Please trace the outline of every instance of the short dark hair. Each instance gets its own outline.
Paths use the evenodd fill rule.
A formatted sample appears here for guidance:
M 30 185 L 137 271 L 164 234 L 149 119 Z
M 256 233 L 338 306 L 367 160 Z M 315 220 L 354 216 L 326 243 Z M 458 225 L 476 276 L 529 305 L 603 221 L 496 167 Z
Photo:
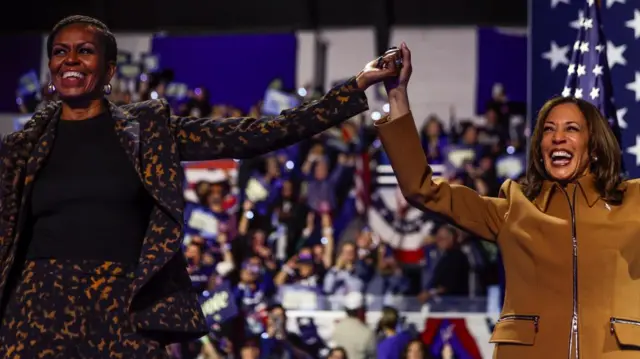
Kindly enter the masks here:
M 391 329 L 395 330 L 399 322 L 399 312 L 394 308 L 389 306 L 385 306 L 382 311 L 382 315 L 379 321 L 379 325 L 380 329 Z
M 49 59 L 51 59 L 53 42 L 58 32 L 65 27 L 74 24 L 84 24 L 95 27 L 102 35 L 104 41 L 105 58 L 107 62 L 116 62 L 118 50 L 117 47 L 117 43 L 114 35 L 104 23 L 92 17 L 81 15 L 72 15 L 61 20 L 54 26 L 47 39 L 47 53 Z

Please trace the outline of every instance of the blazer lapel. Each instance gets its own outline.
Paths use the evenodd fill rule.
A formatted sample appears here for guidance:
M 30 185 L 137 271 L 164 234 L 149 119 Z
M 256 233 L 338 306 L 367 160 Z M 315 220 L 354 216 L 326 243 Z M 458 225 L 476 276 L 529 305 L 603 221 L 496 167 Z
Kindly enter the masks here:
M 119 107 L 111 104 L 111 114 L 115 121 L 115 128 L 121 143 L 147 191 L 157 203 L 158 208 L 153 211 L 148 229 L 144 239 L 136 274 L 133 281 L 128 305 L 130 309 L 134 298 L 143 286 L 169 262 L 180 251 L 183 220 L 182 207 L 184 202 L 180 176 L 181 167 L 178 157 L 167 143 L 170 135 L 166 128 L 158 125 L 161 121 L 156 120 L 150 110 L 141 104 L 135 104 Z
M 110 111 L 115 123 L 115 129 L 122 145 L 126 152 L 146 190 L 160 205 L 165 210 L 171 214 L 172 218 L 180 224 L 182 223 L 182 212 L 169 204 L 169 201 L 164 197 L 178 194 L 182 196 L 181 189 L 174 193 L 166 190 L 167 182 L 174 188 L 177 182 L 174 175 L 168 180 L 164 180 L 166 176 L 163 169 L 158 170 L 151 161 L 143 160 L 142 157 L 146 157 L 157 158 L 163 156 L 158 151 L 162 151 L 162 146 L 153 146 L 149 144 L 154 141 L 161 141 L 152 134 L 148 133 L 150 129 L 149 127 L 154 125 L 152 121 L 144 121 L 142 125 L 135 108 L 127 106 L 119 107 L 110 102 Z M 172 173 L 176 171 L 170 169 L 166 171 Z
M 121 144 L 142 181 L 140 158 L 140 124 L 136 117 L 132 115 L 129 111 L 121 109 L 113 103 L 109 103 L 110 107 L 110 112 L 115 122 L 115 129 Z

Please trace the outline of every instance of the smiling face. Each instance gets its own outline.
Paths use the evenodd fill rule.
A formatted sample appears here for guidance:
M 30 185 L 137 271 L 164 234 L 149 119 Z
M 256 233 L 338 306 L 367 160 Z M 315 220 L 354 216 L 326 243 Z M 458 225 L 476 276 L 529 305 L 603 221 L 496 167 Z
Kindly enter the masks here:
M 573 103 L 563 103 L 554 107 L 549 113 L 543 124 L 543 131 L 540 146 L 541 154 L 547 174 L 555 180 L 563 182 L 573 180 L 588 173 L 590 165 L 589 142 L 589 130 L 587 122 L 579 107 Z
M 102 42 L 100 30 L 88 24 L 76 23 L 63 27 L 55 36 L 52 46 L 52 51 L 49 63 L 49 68 L 52 82 L 61 99 L 65 101 L 74 100 L 84 100 L 102 97 L 103 86 L 109 83 L 115 71 L 115 64 L 105 61 L 105 48 Z

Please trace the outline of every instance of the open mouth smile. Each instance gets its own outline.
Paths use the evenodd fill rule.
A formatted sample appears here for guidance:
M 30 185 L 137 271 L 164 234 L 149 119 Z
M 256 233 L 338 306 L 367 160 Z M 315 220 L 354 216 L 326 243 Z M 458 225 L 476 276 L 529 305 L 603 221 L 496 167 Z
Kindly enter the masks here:
M 567 166 L 571 161 L 573 157 L 573 153 L 570 152 L 566 150 L 555 150 L 551 152 L 551 163 L 553 166 L 560 167 Z

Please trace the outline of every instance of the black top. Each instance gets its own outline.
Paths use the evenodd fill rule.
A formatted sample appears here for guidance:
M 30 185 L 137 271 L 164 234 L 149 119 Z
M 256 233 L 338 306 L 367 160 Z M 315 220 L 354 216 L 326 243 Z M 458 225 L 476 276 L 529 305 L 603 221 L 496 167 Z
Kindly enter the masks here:
M 34 183 L 30 201 L 30 234 L 31 238 L 27 252 L 27 259 L 47 258 L 80 260 L 84 259 L 120 262 L 130 264 L 138 263 L 142 242 L 148 223 L 153 201 L 143 185 L 119 140 L 110 114 L 106 112 L 96 117 L 78 121 L 59 120 L 54 143 L 46 163 L 38 173 Z

